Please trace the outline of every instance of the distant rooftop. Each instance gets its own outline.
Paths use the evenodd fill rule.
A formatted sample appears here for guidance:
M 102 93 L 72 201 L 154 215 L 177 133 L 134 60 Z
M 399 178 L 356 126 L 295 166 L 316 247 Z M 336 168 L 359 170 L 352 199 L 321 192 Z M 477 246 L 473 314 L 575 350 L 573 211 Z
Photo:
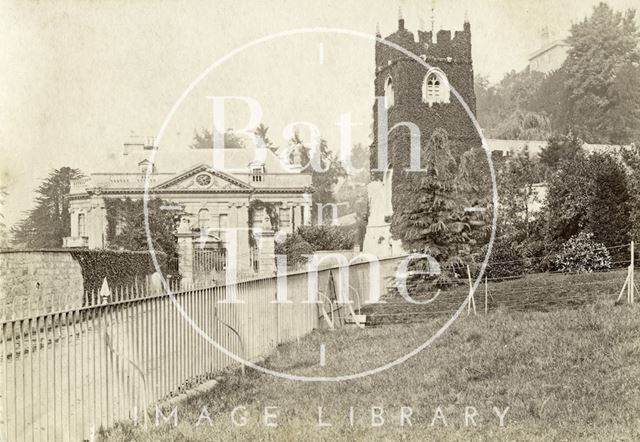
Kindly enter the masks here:
M 486 141 L 491 151 L 499 151 L 506 155 L 522 151 L 526 148 L 531 156 L 537 156 L 540 152 L 547 144 L 547 140 L 513 140 L 487 139 Z M 614 150 L 620 148 L 629 148 L 629 145 L 597 144 L 584 143 L 582 147 L 588 152 L 601 152 Z
M 564 39 L 559 39 L 554 41 L 547 43 L 540 48 L 529 55 L 528 60 L 531 61 L 540 56 L 553 49 L 557 47 L 564 47 L 568 48 L 570 46 Z

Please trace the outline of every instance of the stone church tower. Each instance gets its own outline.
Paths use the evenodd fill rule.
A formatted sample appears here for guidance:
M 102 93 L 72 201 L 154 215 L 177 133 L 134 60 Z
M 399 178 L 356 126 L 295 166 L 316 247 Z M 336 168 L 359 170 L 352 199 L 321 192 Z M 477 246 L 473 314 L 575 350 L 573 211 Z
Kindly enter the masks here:
M 400 180 L 419 179 L 420 171 L 409 172 L 412 144 L 422 160 L 431 135 L 438 129 L 446 131 L 451 151 L 457 158 L 470 148 L 481 146 L 481 140 L 472 120 L 463 105 L 453 93 L 454 88 L 474 116 L 476 111 L 471 44 L 471 26 L 465 19 L 462 31 L 439 30 L 434 37 L 431 31 L 418 30 L 416 39 L 413 33 L 405 29 L 404 20 L 399 18 L 398 30 L 384 39 L 405 49 L 423 60 L 429 68 L 395 48 L 380 42 L 376 42 L 375 54 L 376 72 L 373 135 L 374 139 L 371 148 L 371 161 L 372 181 L 369 186 L 370 215 L 364 242 L 364 252 L 382 256 L 394 255 L 403 252 L 399 241 L 391 239 L 391 217 L 394 210 L 402 210 L 402 192 L 393 192 Z M 379 164 L 378 146 L 384 145 L 385 140 L 387 145 L 386 166 Z

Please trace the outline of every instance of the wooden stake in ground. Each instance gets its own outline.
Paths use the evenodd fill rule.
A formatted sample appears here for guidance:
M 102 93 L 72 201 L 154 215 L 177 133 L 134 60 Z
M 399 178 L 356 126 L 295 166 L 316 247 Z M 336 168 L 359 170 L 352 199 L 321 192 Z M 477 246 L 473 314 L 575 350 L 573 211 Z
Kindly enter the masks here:
M 627 302 L 631 304 L 634 303 L 634 291 L 635 287 L 634 276 L 634 269 L 635 261 L 634 257 L 635 253 L 634 247 L 634 243 L 632 240 L 630 247 L 631 251 L 630 264 L 628 268 L 628 273 L 620 293 L 616 301 L 616 303 L 620 301 L 625 290 L 625 287 L 627 290 Z
M 485 291 L 484 304 L 485 316 L 488 312 L 488 279 L 486 275 L 485 276 Z
M 470 298 L 467 307 L 467 312 L 469 316 L 471 309 L 472 307 L 473 309 L 474 315 L 476 315 L 476 308 L 473 290 L 473 285 L 471 277 L 470 270 L 469 266 L 467 264 L 467 270 L 469 286 L 469 292 Z
M 623 286 L 619 295 L 616 301 L 616 303 L 620 301 L 624 292 L 627 287 L 629 280 L 629 274 L 627 274 L 627 276 L 625 279 Z
M 635 287 L 634 276 L 635 253 L 634 246 L 634 241 L 631 241 L 631 254 L 629 276 L 630 303 L 633 304 L 634 302 L 634 291 Z

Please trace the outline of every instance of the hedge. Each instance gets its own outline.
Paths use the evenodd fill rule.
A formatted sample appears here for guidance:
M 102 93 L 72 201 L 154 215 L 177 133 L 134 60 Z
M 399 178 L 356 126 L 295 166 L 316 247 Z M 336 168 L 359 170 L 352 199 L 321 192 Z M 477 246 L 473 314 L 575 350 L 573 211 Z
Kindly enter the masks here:
M 143 285 L 146 277 L 156 271 L 152 261 L 150 252 L 144 251 L 83 250 L 72 250 L 71 255 L 80 265 L 84 283 L 84 292 L 95 292 L 99 291 L 105 278 L 106 278 L 110 288 L 132 287 L 137 283 Z M 165 254 L 156 252 L 157 261 L 163 274 L 167 275 L 167 258 Z

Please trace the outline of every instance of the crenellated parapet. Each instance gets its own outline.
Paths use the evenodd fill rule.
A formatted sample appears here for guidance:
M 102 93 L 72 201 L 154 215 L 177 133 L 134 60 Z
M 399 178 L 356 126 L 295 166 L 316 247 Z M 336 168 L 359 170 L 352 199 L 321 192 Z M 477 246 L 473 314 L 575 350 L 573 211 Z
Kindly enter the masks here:
M 475 116 L 476 107 L 470 24 L 465 21 L 463 29 L 455 31 L 443 30 L 436 32 L 418 30 L 417 35 L 405 28 L 404 19 L 398 20 L 398 29 L 383 39 L 398 46 L 418 57 L 421 61 L 381 41 L 376 42 L 375 53 L 376 72 L 375 83 L 375 97 L 384 97 L 388 128 L 407 122 L 415 123 L 421 131 L 421 144 L 424 146 L 431 134 L 438 128 L 446 130 L 457 154 L 473 146 L 480 146 L 481 142 L 473 121 L 466 108 Z M 408 129 L 400 128 L 389 132 L 389 161 L 394 167 L 405 167 L 410 142 Z M 374 123 L 374 141 L 371 148 L 372 168 L 377 168 L 377 151 L 379 122 L 378 101 L 373 105 Z M 373 172 L 372 179 L 382 179 L 380 172 Z

